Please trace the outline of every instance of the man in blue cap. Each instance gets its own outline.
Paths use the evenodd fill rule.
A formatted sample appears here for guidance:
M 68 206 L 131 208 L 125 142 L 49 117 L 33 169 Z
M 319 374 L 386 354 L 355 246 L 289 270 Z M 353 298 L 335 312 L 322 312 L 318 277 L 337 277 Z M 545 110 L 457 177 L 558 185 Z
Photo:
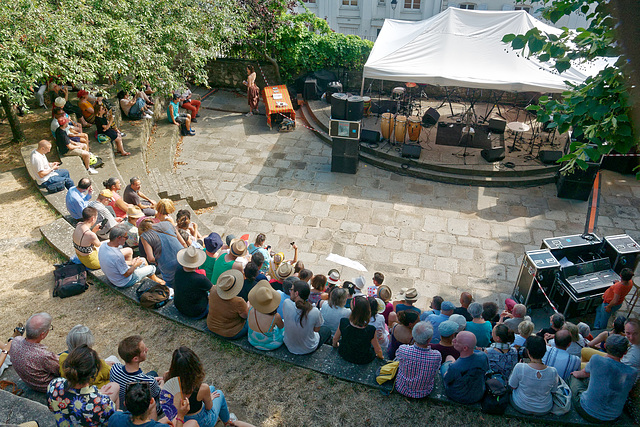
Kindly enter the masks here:
M 430 343 L 436 344 L 440 342 L 440 338 L 439 327 L 440 323 L 449 320 L 449 318 L 453 313 L 455 307 L 453 303 L 449 301 L 444 301 L 441 306 L 441 310 L 440 314 L 432 314 L 428 315 L 426 319 L 432 324 L 434 332 L 433 337 Z

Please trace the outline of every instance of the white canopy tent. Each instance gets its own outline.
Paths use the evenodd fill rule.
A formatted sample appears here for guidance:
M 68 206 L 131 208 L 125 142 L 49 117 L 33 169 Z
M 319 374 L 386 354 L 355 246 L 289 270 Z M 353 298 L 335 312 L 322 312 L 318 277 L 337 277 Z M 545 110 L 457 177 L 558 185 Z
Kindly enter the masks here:
M 561 92 L 567 89 L 566 81 L 578 84 L 582 82 L 590 75 L 595 74 L 606 65 L 606 61 L 600 61 L 596 64 L 583 64 L 575 66 L 560 74 L 547 63 L 542 63 L 533 57 L 527 58 L 512 49 L 510 45 L 501 42 L 505 34 L 523 34 L 535 26 L 545 33 L 558 34 L 563 32 L 536 19 L 525 11 L 480 11 L 449 8 L 425 21 L 386 20 L 364 67 L 362 86 L 365 78 L 420 83 L 442 86 L 451 86 L 521 92 Z

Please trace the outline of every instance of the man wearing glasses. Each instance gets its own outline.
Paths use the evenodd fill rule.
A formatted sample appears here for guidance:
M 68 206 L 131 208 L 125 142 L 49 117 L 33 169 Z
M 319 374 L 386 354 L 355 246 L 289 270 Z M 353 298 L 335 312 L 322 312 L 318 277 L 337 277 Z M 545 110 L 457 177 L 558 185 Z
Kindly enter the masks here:
M 59 371 L 59 362 L 58 355 L 48 350 L 46 346 L 41 343 L 47 336 L 50 330 L 53 330 L 52 321 L 52 317 L 47 313 L 42 312 L 32 315 L 27 321 L 25 327 L 26 333 L 26 337 L 19 336 L 14 339 L 10 351 L 11 361 L 15 370 L 23 381 L 32 389 L 39 392 L 46 393 L 48 384 L 51 380 L 60 376 Z

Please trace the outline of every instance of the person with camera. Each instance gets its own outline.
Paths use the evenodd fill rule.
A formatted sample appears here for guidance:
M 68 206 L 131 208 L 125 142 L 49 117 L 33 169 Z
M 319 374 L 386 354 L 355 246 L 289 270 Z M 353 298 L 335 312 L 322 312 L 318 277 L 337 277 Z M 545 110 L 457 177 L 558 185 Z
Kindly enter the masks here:
M 98 214 L 96 223 L 99 227 L 96 233 L 100 239 L 105 240 L 108 238 L 108 233 L 113 227 L 122 222 L 124 218 L 116 217 L 115 216 L 112 208 L 108 207 L 111 201 L 112 193 L 109 189 L 104 189 L 99 194 L 96 200 L 89 203 L 89 206 L 95 208 Z

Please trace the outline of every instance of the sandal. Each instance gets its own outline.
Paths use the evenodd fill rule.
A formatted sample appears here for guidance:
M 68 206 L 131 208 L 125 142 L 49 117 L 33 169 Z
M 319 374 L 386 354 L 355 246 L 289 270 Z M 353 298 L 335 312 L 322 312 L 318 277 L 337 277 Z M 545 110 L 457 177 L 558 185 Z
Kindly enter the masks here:
M 237 416 L 233 413 L 230 413 L 229 416 L 229 420 L 223 424 L 226 426 L 232 426 L 236 425 L 233 423 L 238 420 Z
M 24 333 L 25 329 L 23 324 L 22 323 L 18 323 L 18 324 L 14 329 L 14 334 L 19 334 L 14 336 L 22 336 Z
M 25 392 L 17 386 L 16 383 L 9 381 L 4 380 L 0 380 L 0 389 L 7 391 L 13 394 L 18 396 L 22 396 Z
M 124 153 L 118 153 L 122 156 L 128 156 L 132 154 L 130 152 L 126 152 Z

